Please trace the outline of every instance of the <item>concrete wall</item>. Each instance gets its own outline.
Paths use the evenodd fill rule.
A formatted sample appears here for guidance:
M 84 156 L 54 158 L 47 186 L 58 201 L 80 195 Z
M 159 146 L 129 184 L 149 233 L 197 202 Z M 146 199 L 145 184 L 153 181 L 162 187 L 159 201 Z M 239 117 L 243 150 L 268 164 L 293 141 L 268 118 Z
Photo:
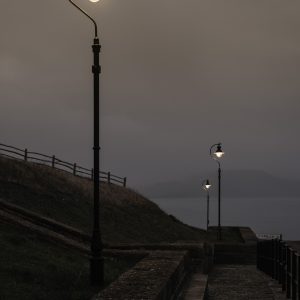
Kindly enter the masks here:
M 108 287 L 92 299 L 96 300 L 111 299 L 111 300 L 140 299 L 149 299 L 170 300 L 174 298 L 179 290 L 183 282 L 188 271 L 189 256 L 187 251 L 153 251 L 145 258 L 140 261 L 131 269 L 123 274 L 114 282 Z
M 128 251 L 134 249 L 140 253 L 148 250 L 148 255 L 138 262 L 134 267 L 123 274 L 114 282 L 108 287 L 95 296 L 92 300 L 102 300 L 106 299 L 117 300 L 151 299 L 164 300 L 170 300 L 175 299 L 182 290 L 183 286 L 190 277 L 190 274 L 197 269 L 203 271 L 205 268 L 207 272 L 211 261 L 207 257 L 213 253 L 209 245 L 199 244 L 161 244 L 159 245 L 119 245 L 115 251 Z

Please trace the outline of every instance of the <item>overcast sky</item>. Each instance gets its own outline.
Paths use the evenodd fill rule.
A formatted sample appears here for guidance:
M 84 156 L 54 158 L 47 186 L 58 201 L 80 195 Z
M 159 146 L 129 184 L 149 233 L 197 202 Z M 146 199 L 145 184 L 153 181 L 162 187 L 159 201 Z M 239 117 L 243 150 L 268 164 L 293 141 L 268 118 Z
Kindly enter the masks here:
M 102 168 L 127 177 L 130 186 L 183 178 L 199 172 L 215 170 L 216 166 L 208 154 L 211 143 L 222 142 L 226 154 L 223 163 L 224 169 L 260 169 L 279 176 L 300 178 L 297 155 L 300 147 L 299 131 L 300 61 L 300 1 L 267 0 L 235 1 L 191 0 L 102 0 L 96 4 L 83 0 L 77 0 L 79 4 L 91 14 L 98 22 L 102 47 L 101 62 L 102 66 L 101 87 L 101 154 Z M 93 38 L 93 27 L 91 22 L 65 0 L 32 0 L 22 1 L 0 0 L 0 100 L 0 142 L 49 154 L 54 154 L 63 159 L 92 167 L 92 122 L 93 110 L 91 65 L 92 61 L 91 45 Z

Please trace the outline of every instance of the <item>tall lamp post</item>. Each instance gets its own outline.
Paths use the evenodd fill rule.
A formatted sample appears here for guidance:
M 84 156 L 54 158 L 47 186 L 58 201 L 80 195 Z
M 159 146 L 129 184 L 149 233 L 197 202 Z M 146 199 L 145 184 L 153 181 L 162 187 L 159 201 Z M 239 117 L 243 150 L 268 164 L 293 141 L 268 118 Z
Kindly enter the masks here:
M 222 239 L 221 226 L 221 165 L 219 159 L 222 158 L 225 153 L 223 152 L 221 147 L 221 143 L 215 143 L 217 144 L 213 144 L 210 148 L 210 154 L 211 158 L 217 162 L 218 166 L 218 239 L 220 240 Z
M 93 148 L 94 156 L 94 164 L 93 185 L 94 189 L 93 193 L 94 199 L 94 208 L 93 212 L 94 216 L 93 221 L 93 230 L 91 244 L 90 273 L 90 281 L 93 286 L 99 286 L 103 283 L 104 279 L 104 266 L 102 252 L 103 247 L 101 238 L 100 225 L 99 209 L 100 203 L 100 183 L 99 179 L 100 165 L 100 158 L 99 154 L 100 150 L 99 141 L 99 132 L 100 134 L 99 125 L 99 77 L 101 72 L 101 68 L 99 62 L 100 47 L 98 36 L 98 31 L 97 24 L 93 18 L 87 14 L 87 13 L 71 0 L 68 0 L 70 3 L 93 22 L 95 31 L 92 48 L 93 52 L 93 60 L 94 62 L 92 68 L 93 77 L 94 95 L 94 144 Z M 89 0 L 92 2 L 97 2 L 100 0 Z
M 207 224 L 206 228 L 208 231 L 209 221 L 209 201 L 210 199 L 209 190 L 211 186 L 211 185 L 208 179 L 207 179 L 202 182 L 202 188 L 206 191 L 207 197 Z

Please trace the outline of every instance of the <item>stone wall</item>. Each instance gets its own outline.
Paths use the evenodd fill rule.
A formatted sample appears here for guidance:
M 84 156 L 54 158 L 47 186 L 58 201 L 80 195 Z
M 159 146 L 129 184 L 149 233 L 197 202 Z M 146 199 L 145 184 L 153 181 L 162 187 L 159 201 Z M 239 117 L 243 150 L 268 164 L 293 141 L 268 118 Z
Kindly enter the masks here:
M 114 282 L 92 299 L 94 300 L 102 300 L 106 299 L 117 300 L 151 299 L 170 300 L 174 298 L 180 289 L 188 271 L 189 256 L 187 251 L 153 251 L 145 258 L 140 261 L 131 269 L 123 274 Z
M 106 299 L 117 300 L 153 299 L 162 300 L 168 300 L 175 299 L 181 291 L 184 284 L 189 278 L 190 274 L 196 270 L 206 271 L 207 273 L 212 261 L 212 250 L 210 246 L 205 244 L 194 244 L 169 244 L 147 245 L 113 245 L 114 248 L 106 251 L 115 251 L 116 255 L 123 251 L 135 253 L 138 255 L 144 255 L 147 251 L 147 256 L 140 260 L 134 267 L 123 274 L 114 282 L 108 287 L 95 296 L 92 300 L 102 300 Z
M 248 227 L 238 227 L 241 238 L 241 242 L 237 243 L 221 242 L 223 241 L 217 242 L 214 246 L 214 263 L 217 264 L 256 264 L 256 244 L 257 240 L 256 236 L 252 230 Z
M 258 239 L 257 240 L 256 234 L 250 229 L 252 228 L 246 227 L 239 227 L 239 230 L 242 238 L 244 242 L 249 244 L 250 243 L 256 243 Z

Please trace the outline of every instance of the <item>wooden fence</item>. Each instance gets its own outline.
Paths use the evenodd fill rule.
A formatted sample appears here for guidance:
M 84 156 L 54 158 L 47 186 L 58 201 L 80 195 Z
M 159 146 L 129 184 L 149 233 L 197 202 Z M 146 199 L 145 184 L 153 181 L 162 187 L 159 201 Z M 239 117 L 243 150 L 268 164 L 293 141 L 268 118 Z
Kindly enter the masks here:
M 51 156 L 34 152 L 28 151 L 28 149 L 21 149 L 3 144 L 0 144 L 0 155 L 9 158 L 27 161 L 50 166 L 50 167 L 61 170 L 71 173 L 76 176 L 93 179 L 94 172 L 93 169 L 84 168 L 74 163 L 73 164 L 62 160 L 58 158 L 54 155 Z M 127 181 L 126 177 L 120 177 L 109 172 L 105 172 L 99 171 L 100 181 L 105 182 L 117 184 L 126 187 Z
M 264 240 L 258 241 L 257 248 L 257 268 L 264 272 L 276 280 L 282 285 L 282 291 L 284 291 L 287 299 L 300 300 L 300 256 L 298 252 L 282 240 L 276 239 L 272 240 Z

